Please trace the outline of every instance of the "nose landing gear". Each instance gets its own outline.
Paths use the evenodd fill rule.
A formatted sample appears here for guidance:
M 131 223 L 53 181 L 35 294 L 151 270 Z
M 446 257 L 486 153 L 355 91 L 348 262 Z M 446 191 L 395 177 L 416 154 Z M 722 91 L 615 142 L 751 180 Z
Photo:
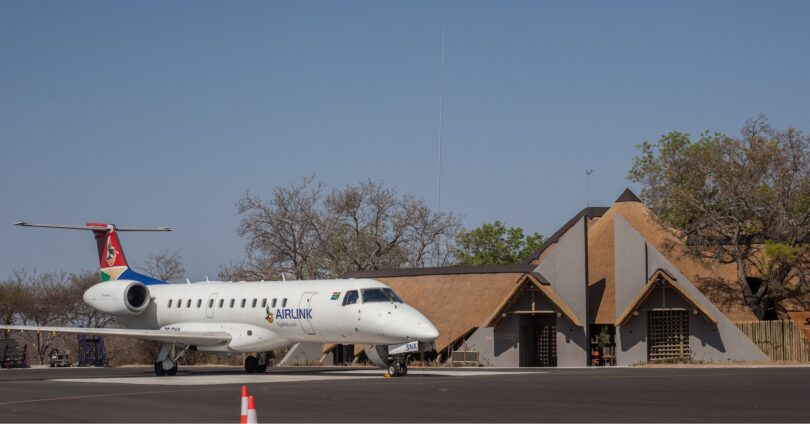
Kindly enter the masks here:
M 388 367 L 388 372 L 389 376 L 396 377 L 402 377 L 406 376 L 408 372 L 406 356 L 402 355 L 397 355 L 390 360 Z

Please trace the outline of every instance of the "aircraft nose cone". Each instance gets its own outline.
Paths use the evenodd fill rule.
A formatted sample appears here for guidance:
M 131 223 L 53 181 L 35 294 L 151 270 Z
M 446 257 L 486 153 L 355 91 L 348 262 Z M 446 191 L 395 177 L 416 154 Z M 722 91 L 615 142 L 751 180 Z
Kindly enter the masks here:
M 419 322 L 417 326 L 417 339 L 421 341 L 432 341 L 438 338 L 439 334 L 438 330 L 430 323 Z

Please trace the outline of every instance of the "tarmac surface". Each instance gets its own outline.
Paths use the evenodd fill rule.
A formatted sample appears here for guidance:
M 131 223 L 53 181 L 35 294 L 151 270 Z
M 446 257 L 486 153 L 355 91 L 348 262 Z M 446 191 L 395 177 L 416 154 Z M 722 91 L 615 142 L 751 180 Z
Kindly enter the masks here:
M 148 367 L 97 369 L 24 369 L 0 370 L 0 422 L 236 422 L 239 414 L 241 384 L 246 384 L 256 401 L 259 422 L 692 422 L 810 422 L 810 368 L 593 368 L 571 369 L 411 369 L 407 378 L 383 378 L 382 370 L 367 368 L 276 368 L 263 375 L 249 375 L 235 367 L 182 367 L 176 377 L 155 377 Z

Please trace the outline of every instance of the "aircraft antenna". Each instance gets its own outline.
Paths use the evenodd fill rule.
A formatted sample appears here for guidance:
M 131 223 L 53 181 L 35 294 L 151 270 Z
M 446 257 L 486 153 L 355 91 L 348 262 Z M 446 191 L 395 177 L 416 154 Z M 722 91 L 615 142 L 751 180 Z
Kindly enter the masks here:
M 443 114 L 444 104 L 443 99 L 444 95 L 446 50 L 446 24 L 442 24 L 442 38 L 441 61 L 440 75 L 439 96 L 438 125 L 438 132 L 437 137 L 438 141 L 437 192 L 437 212 L 441 216 L 442 208 L 441 197 L 442 175 L 442 155 L 443 133 Z M 441 266 L 441 235 L 438 235 L 436 242 L 436 266 Z

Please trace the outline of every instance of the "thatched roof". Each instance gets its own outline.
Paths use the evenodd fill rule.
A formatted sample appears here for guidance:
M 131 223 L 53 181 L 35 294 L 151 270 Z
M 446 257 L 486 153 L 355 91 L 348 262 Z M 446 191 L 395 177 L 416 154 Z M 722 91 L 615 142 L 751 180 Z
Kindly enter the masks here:
M 553 291 L 547 280 L 541 275 L 533 271 L 534 266 L 524 265 L 507 265 L 503 266 L 426 268 L 386 270 L 349 273 L 346 277 L 373 278 L 393 288 L 403 300 L 425 314 L 439 330 L 440 335 L 436 342 L 436 348 L 439 352 L 479 327 L 491 325 L 527 282 L 533 284 L 560 310 L 561 314 L 578 326 L 582 325 L 570 309 Z M 323 351 L 327 351 L 332 347 L 327 345 Z
M 589 230 L 589 286 L 595 288 L 599 284 L 604 284 L 604 291 L 596 313 L 596 324 L 613 324 L 615 320 L 615 252 L 614 239 L 615 215 L 620 214 L 622 218 L 645 238 L 651 246 L 662 254 L 684 275 L 719 309 L 732 321 L 741 321 L 756 320 L 755 316 L 745 302 L 741 291 L 737 283 L 735 265 L 703 261 L 688 255 L 684 241 L 677 237 L 673 230 L 661 226 L 647 207 L 639 201 L 635 201 L 628 195 L 623 194 L 602 216 Z
M 431 275 L 396 277 L 377 277 L 376 279 L 393 288 L 402 299 L 426 315 L 438 329 L 440 335 L 436 342 L 436 350 L 440 351 L 476 328 L 487 325 L 493 314 L 516 289 L 525 273 L 504 273 L 502 274 L 469 274 Z
M 666 287 L 674 290 L 703 316 L 709 322 L 716 325 L 719 321 L 707 310 L 691 295 L 676 282 L 676 279 L 664 270 L 658 269 L 634 298 L 620 316 L 616 319 L 615 326 L 619 326 L 623 324 L 631 318 L 634 311 L 637 310 L 656 288 L 661 287 Z

